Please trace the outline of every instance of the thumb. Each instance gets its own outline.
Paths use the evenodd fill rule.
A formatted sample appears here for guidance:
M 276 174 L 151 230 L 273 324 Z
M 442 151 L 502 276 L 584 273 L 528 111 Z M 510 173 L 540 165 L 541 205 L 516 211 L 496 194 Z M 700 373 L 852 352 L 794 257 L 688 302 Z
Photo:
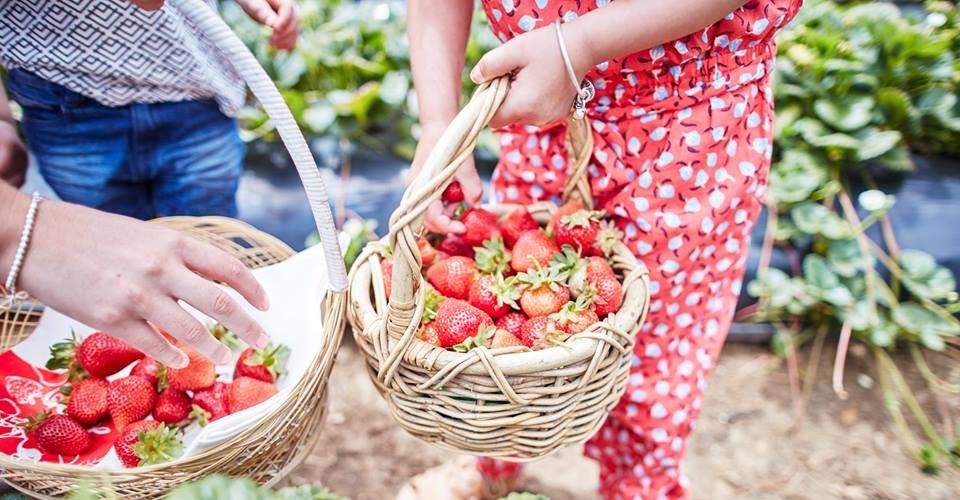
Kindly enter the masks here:
M 277 15 L 274 9 L 264 0 L 249 0 L 240 4 L 246 8 L 244 9 L 251 18 L 264 25 L 272 27 L 276 20 Z
M 471 71 L 470 76 L 472 81 L 476 84 L 480 84 L 511 72 L 519 66 L 516 56 L 516 51 L 510 49 L 510 45 L 506 44 L 495 48 L 483 55 Z

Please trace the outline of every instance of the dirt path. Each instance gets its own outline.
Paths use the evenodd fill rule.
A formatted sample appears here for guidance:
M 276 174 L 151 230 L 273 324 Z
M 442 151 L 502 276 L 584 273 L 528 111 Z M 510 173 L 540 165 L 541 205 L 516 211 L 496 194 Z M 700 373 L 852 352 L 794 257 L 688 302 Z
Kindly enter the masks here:
M 695 498 L 712 499 L 740 498 L 845 499 L 945 499 L 960 497 L 960 473 L 954 468 L 934 477 L 922 474 L 891 431 L 891 425 L 876 388 L 870 389 L 873 379 L 864 353 L 855 349 L 848 364 L 845 385 L 851 396 L 844 402 L 831 391 L 829 378 L 832 353 L 825 352 L 802 425 L 794 426 L 793 404 L 785 368 L 765 347 L 731 344 L 726 348 L 710 382 L 704 410 L 691 445 L 686 468 Z M 294 483 L 319 481 L 339 493 L 357 500 L 391 499 L 405 479 L 452 456 L 416 440 L 396 427 L 366 376 L 356 349 L 350 342 L 341 352 L 332 380 L 331 405 L 327 426 L 313 455 L 291 476 Z M 595 498 L 597 468 L 593 462 L 580 456 L 578 449 L 568 449 L 528 467 L 528 488 L 558 500 Z M 954 415 L 960 414 L 960 396 L 949 401 Z M 953 366 L 950 379 L 960 383 L 960 367 Z M 920 393 L 921 402 L 932 406 L 929 395 Z

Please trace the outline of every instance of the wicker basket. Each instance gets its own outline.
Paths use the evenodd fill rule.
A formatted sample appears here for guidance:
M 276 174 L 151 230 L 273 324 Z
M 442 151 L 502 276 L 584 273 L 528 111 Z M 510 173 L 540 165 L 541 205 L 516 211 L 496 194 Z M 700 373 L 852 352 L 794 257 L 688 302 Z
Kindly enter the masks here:
M 520 461 L 535 459 L 566 445 L 582 443 L 594 434 L 625 390 L 634 340 L 647 312 L 649 283 L 646 270 L 622 242 L 614 249 L 613 266 L 624 282 L 624 302 L 620 310 L 568 340 L 565 345 L 532 352 L 522 347 L 491 349 L 480 347 L 465 353 L 446 351 L 416 338 L 424 304 L 421 259 L 417 244 L 425 211 L 451 181 L 462 160 L 472 153 L 479 133 L 504 99 L 509 83 L 502 78 L 481 87 L 448 128 L 391 218 L 391 233 L 379 243 L 370 245 L 356 262 L 350 277 L 351 297 L 348 315 L 354 335 L 366 358 L 369 375 L 402 427 L 418 438 L 455 451 Z M 564 194 L 592 203 L 585 172 L 593 142 L 585 123 L 572 121 L 567 143 L 572 170 Z M 387 248 L 392 248 L 394 267 L 391 296 L 386 298 L 379 263 Z M 527 208 L 538 222 L 544 225 L 556 208 L 552 203 L 539 203 Z M 486 207 L 502 214 L 516 207 L 508 206 Z
M 326 412 L 326 383 L 342 336 L 345 302 L 343 293 L 329 293 L 325 301 L 323 344 L 289 398 L 254 425 L 228 440 L 193 456 L 159 465 L 115 471 L 101 471 L 82 466 L 26 462 L 0 455 L 0 477 L 17 490 L 40 498 L 65 495 L 82 479 L 89 478 L 89 483 L 96 491 L 116 493 L 121 498 L 145 498 L 159 496 L 181 483 L 214 473 L 251 477 L 259 483 L 272 484 L 278 481 L 303 460 L 314 444 Z M 250 268 L 258 268 L 285 260 L 295 253 L 282 242 L 239 221 L 216 217 L 175 217 L 159 219 L 154 222 L 179 230 L 224 250 L 240 259 Z M 5 332 L 4 342 L 27 337 L 39 319 L 35 302 L 22 302 L 0 318 L 0 330 Z M 13 347 L 12 343 L 4 343 L 3 350 Z

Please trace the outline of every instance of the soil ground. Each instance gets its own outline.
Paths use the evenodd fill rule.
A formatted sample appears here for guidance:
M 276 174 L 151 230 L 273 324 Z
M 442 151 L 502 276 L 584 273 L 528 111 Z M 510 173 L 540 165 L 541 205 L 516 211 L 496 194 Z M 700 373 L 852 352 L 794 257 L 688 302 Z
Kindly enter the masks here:
M 798 425 L 785 363 L 762 345 L 728 344 L 711 378 L 703 413 L 690 444 L 686 466 L 694 498 L 711 499 L 743 498 L 758 499 L 950 499 L 960 497 L 960 469 L 947 467 L 939 476 L 924 475 L 900 442 L 881 399 L 869 354 L 855 345 L 847 362 L 844 385 L 850 396 L 844 401 L 831 390 L 833 351 L 825 348 L 805 405 L 806 410 Z M 345 338 L 331 382 L 328 422 L 312 455 L 291 475 L 291 483 L 321 482 L 337 493 L 359 500 L 391 499 L 407 478 L 455 456 L 414 439 L 394 425 L 385 406 L 365 374 L 359 354 L 352 341 Z M 597 468 L 594 462 L 581 456 L 579 449 L 569 448 L 528 467 L 525 488 L 556 500 L 596 498 Z M 928 391 L 917 390 L 918 398 L 939 424 L 943 412 L 960 415 L 960 397 L 955 394 L 937 399 Z M 943 357 L 933 361 L 934 371 L 954 383 L 960 383 L 960 364 Z M 907 356 L 896 358 L 914 389 L 923 387 Z M 806 368 L 809 351 L 800 352 L 800 367 Z

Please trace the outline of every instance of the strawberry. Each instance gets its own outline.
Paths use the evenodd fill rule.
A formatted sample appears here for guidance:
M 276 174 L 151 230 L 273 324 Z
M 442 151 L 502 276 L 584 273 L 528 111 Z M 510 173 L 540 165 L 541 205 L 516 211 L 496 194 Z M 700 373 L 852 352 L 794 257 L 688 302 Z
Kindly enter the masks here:
M 153 386 L 161 391 L 167 384 L 166 379 L 166 367 L 149 357 L 145 357 L 135 364 L 129 375 L 134 375 L 143 377 L 150 381 Z
M 497 328 L 489 342 L 490 349 L 518 346 L 524 345 L 520 339 L 514 334 L 504 329 Z
M 598 275 L 592 278 L 588 278 L 588 289 L 593 295 L 593 302 L 597 315 L 602 318 L 613 312 L 618 311 L 623 302 L 622 287 L 620 283 L 615 276 L 602 275 Z
M 425 324 L 434 320 L 440 305 L 446 298 L 438 292 L 438 291 L 428 284 L 424 292 L 425 294 L 425 306 L 422 315 L 422 322 Z
M 107 397 L 109 383 L 101 378 L 88 378 L 72 385 L 67 403 L 66 414 L 83 427 L 90 427 L 98 423 L 102 418 L 108 414 Z
M 442 201 L 446 203 L 461 203 L 464 199 L 464 195 L 459 181 L 453 180 L 444 190 L 441 196 Z
M 421 256 L 421 263 L 424 268 L 429 267 L 433 263 L 439 253 L 430 243 L 426 238 L 422 237 L 418 241 L 418 246 Z
M 536 270 L 518 274 L 517 278 L 523 287 L 520 303 L 521 308 L 525 314 L 531 317 L 548 315 L 557 312 L 569 300 L 570 295 L 566 286 L 562 285 L 562 276 L 557 268 L 552 267 L 540 268 L 538 263 Z
M 35 436 L 39 446 L 44 452 L 67 456 L 73 456 L 78 455 L 88 450 L 92 442 L 89 434 L 83 426 L 66 415 L 41 412 L 29 418 L 24 427 L 26 432 Z
M 188 365 L 183 368 L 166 368 L 166 375 L 169 387 L 180 390 L 187 390 L 194 391 L 208 387 L 214 383 L 216 378 L 215 364 L 210 360 L 197 352 L 182 345 L 177 346 L 186 353 L 188 357 Z
M 522 233 L 517 240 L 513 248 L 510 262 L 512 269 L 518 272 L 524 272 L 534 267 L 534 261 L 541 266 L 548 265 L 554 253 L 558 252 L 559 248 L 554 241 L 547 236 L 542 230 L 538 229 Z
M 585 330 L 590 326 L 599 321 L 598 315 L 591 307 L 593 297 L 591 293 L 585 293 L 580 295 L 576 301 L 567 302 L 558 312 L 550 316 L 561 330 L 567 333 L 572 334 L 580 333 Z
M 275 382 L 279 376 L 285 372 L 285 367 L 290 350 L 282 344 L 274 346 L 272 343 L 261 349 L 247 348 L 242 352 L 235 365 L 234 377 L 245 376 L 268 382 Z
M 143 353 L 120 340 L 102 332 L 95 332 L 78 343 L 75 333 L 71 338 L 53 345 L 50 349 L 51 356 L 45 365 L 49 369 L 67 369 L 70 381 L 74 381 L 85 377 L 84 371 L 92 376 L 103 378 L 118 372 L 134 361 L 144 357 Z
M 469 303 L 488 314 L 494 320 L 499 318 L 510 312 L 511 308 L 519 309 L 517 302 L 521 295 L 520 291 L 516 286 L 516 278 L 509 278 L 505 279 L 499 274 L 495 276 L 482 275 L 475 279 L 470 289 L 469 296 Z
M 384 256 L 380 261 L 381 269 L 383 280 L 386 297 L 390 297 L 391 292 L 393 266 L 393 262 L 392 258 Z
M 229 414 L 228 407 L 229 384 L 217 380 L 211 387 L 194 392 L 193 399 L 193 407 L 190 416 L 197 418 L 201 426 L 218 419 Z
M 450 234 L 440 242 L 438 249 L 441 253 L 445 253 L 451 256 L 464 256 L 473 259 L 475 254 L 473 246 L 468 243 L 455 234 Z
M 602 275 L 616 277 L 606 258 L 593 256 L 583 258 L 569 245 L 564 245 L 560 253 L 554 255 L 550 265 L 560 270 L 561 276 L 566 276 L 566 281 L 572 295 L 577 298 L 586 287 L 588 278 Z
M 600 223 L 598 232 L 593 245 L 589 249 L 588 254 L 593 256 L 604 257 L 610 257 L 616 244 L 623 239 L 623 235 L 621 231 L 617 229 L 613 221 L 603 219 Z
M 457 352 L 467 352 L 478 347 L 487 347 L 495 333 L 496 329 L 492 324 L 481 328 L 476 335 L 466 338 L 461 342 L 453 346 L 452 349 Z
M 502 222 L 500 227 L 501 233 L 508 247 L 513 247 L 521 234 L 527 231 L 539 229 L 539 226 L 525 207 L 519 207 L 506 216 Z
M 527 318 L 524 314 L 517 312 L 510 312 L 496 320 L 496 327 L 507 331 L 514 335 L 519 334 L 520 329 Z
M 485 274 L 507 274 L 510 270 L 510 254 L 506 249 L 502 240 L 497 238 L 483 242 L 482 247 L 475 249 L 475 258 L 478 271 Z
M 604 212 L 597 211 L 579 210 L 571 214 L 562 216 L 559 221 L 554 227 L 554 235 L 558 246 L 568 244 L 583 254 L 595 244 L 600 227 L 599 222 Z
M 191 410 L 191 400 L 187 393 L 183 391 L 171 388 L 166 388 L 161 392 L 157 398 L 156 404 L 153 410 L 153 415 L 155 420 L 171 424 L 176 424 L 185 420 L 189 417 Z
M 152 384 L 145 378 L 138 376 L 129 376 L 110 382 L 107 394 L 107 406 L 115 427 L 119 430 L 132 423 L 141 420 L 151 413 L 156 402 L 156 393 Z
M 460 237 L 467 243 L 474 247 L 482 245 L 484 241 L 496 238 L 500 238 L 500 232 L 498 216 L 494 213 L 478 207 L 470 207 L 462 215 L 460 221 L 465 225 L 465 231 Z
M 234 379 L 230 386 L 228 396 L 228 408 L 230 413 L 235 413 L 256 405 L 268 399 L 278 392 L 274 384 L 260 380 L 248 377 L 240 377 Z
M 182 452 L 182 432 L 178 429 L 161 423 L 155 420 L 142 420 L 133 423 L 124 429 L 113 445 L 117 455 L 124 467 L 136 467 L 157 464 L 169 461 L 177 457 Z
M 520 332 L 517 336 L 525 346 L 535 349 L 540 349 L 556 345 L 560 345 L 569 335 L 558 328 L 555 322 L 546 316 L 538 316 L 528 319 L 522 326 Z
M 563 217 L 574 213 L 585 208 L 581 202 L 577 201 L 571 201 L 558 208 L 551 217 L 547 225 L 547 231 L 552 234 L 553 234 L 557 226 Z
M 438 262 L 429 268 L 427 272 L 428 280 L 436 289 L 442 295 L 459 299 L 467 299 L 476 271 L 475 263 L 469 258 L 461 256 L 453 256 Z
M 486 313 L 464 301 L 456 299 L 447 299 L 440 305 L 434 322 L 441 348 L 449 348 L 461 343 L 467 338 L 475 336 L 484 328 L 493 324 L 492 320 Z
M 433 345 L 439 346 L 439 337 L 434 323 L 428 323 L 422 328 L 418 334 L 418 338 L 423 341 Z

